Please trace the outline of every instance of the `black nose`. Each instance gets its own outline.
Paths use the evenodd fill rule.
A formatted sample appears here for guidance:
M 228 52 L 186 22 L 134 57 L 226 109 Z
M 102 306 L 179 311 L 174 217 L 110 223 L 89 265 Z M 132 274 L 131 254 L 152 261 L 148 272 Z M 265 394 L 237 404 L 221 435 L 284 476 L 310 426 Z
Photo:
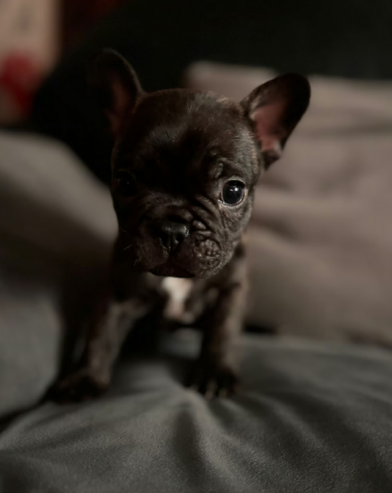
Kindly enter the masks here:
M 177 222 L 166 220 L 161 223 L 158 228 L 158 235 L 161 240 L 163 245 L 170 251 L 174 250 L 189 234 L 189 228 L 184 224 Z

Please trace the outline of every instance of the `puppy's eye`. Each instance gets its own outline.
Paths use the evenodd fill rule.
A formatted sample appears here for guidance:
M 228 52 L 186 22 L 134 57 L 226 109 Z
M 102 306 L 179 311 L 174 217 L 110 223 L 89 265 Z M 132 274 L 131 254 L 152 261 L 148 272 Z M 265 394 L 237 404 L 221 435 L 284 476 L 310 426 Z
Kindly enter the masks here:
M 121 194 L 127 196 L 131 196 L 136 194 L 137 190 L 136 184 L 131 174 L 127 172 L 123 172 L 119 171 L 117 175 L 117 188 Z
M 245 194 L 245 184 L 238 180 L 229 180 L 224 186 L 222 192 L 222 201 L 227 205 L 232 206 L 237 205 L 243 201 Z

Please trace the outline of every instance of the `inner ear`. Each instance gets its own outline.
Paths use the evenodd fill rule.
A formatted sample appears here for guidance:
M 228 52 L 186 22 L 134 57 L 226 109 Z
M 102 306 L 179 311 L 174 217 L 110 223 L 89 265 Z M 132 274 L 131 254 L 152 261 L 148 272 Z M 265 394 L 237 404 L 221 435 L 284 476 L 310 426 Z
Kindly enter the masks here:
M 264 160 L 266 169 L 281 156 L 283 149 L 290 135 L 304 114 L 308 106 L 310 98 L 310 85 L 306 78 L 293 74 L 288 74 L 274 79 L 258 87 L 247 97 L 241 103 L 247 118 L 251 120 L 255 135 L 260 144 Z
M 105 49 L 96 55 L 87 66 L 86 75 L 87 83 L 96 102 L 99 105 L 106 116 L 108 121 L 110 132 L 114 138 L 119 134 L 127 114 L 131 112 L 143 95 L 143 91 L 136 74 L 129 63 L 120 55 L 115 50 Z

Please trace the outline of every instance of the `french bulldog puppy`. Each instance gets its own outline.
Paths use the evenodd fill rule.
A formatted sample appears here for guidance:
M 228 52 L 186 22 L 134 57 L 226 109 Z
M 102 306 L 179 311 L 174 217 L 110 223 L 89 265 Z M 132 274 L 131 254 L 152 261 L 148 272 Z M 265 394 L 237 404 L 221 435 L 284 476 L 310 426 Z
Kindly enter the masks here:
M 119 235 L 114 247 L 111 275 L 107 290 L 99 301 L 90 325 L 83 355 L 77 369 L 60 382 L 57 390 L 59 400 L 84 400 L 99 395 L 109 386 L 114 362 L 129 331 L 145 316 L 155 310 L 163 317 L 184 325 L 198 325 L 203 331 L 203 341 L 193 380 L 194 388 L 208 397 L 229 395 L 237 389 L 237 342 L 243 321 L 247 279 L 243 236 L 251 215 L 256 184 L 263 173 L 280 157 L 287 140 L 308 107 L 311 86 L 303 76 L 291 74 L 278 77 L 258 87 L 239 104 L 219 94 L 185 89 L 164 90 L 148 94 L 144 92 L 135 73 L 127 61 L 113 50 L 103 50 L 88 68 L 88 83 L 96 100 L 105 114 L 114 143 L 111 164 L 112 176 L 111 191 L 119 228 Z

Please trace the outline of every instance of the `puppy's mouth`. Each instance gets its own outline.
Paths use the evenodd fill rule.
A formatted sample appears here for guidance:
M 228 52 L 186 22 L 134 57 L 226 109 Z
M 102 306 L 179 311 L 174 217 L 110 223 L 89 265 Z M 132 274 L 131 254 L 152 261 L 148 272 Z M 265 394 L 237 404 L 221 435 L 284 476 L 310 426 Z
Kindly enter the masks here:
M 171 251 L 164 248 L 159 248 L 159 255 L 154 258 L 155 262 L 160 260 L 159 264 L 147 270 L 151 273 L 158 276 L 184 278 L 192 278 L 198 275 L 194 273 L 199 270 L 199 266 L 195 262 L 193 248 L 189 246 L 185 250 L 189 253 L 184 259 L 184 251 L 182 244 L 181 246 Z
M 140 236 L 134 243 L 134 247 L 128 250 L 130 257 L 130 261 L 135 263 L 135 268 L 143 272 L 148 272 L 158 276 L 167 277 L 190 278 L 204 278 L 214 274 L 222 263 L 222 250 L 218 242 L 212 238 L 197 234 L 190 234 L 180 243 L 169 248 L 158 239 L 149 235 Z
M 192 278 L 196 275 L 179 266 L 173 265 L 163 264 L 153 268 L 148 271 L 157 276 L 169 277 L 186 278 Z

